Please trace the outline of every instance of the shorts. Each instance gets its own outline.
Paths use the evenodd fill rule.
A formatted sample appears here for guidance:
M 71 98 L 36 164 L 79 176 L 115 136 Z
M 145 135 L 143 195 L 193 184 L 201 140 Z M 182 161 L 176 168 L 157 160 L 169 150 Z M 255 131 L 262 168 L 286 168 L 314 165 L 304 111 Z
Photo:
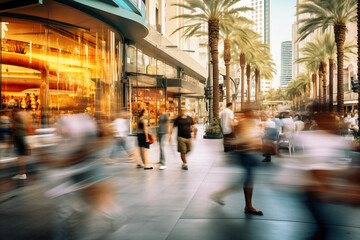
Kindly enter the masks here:
M 141 147 L 149 149 L 150 147 L 150 146 L 149 142 L 146 142 L 146 138 L 145 133 L 141 133 L 137 135 L 138 145 L 140 147 Z
M 25 141 L 23 138 L 15 136 L 14 139 L 14 144 L 15 150 L 17 155 L 22 156 L 27 156 L 28 154 L 28 152 Z
M 177 138 L 178 144 L 178 152 L 182 153 L 186 153 L 185 154 L 191 151 L 192 144 L 191 139 L 192 138 L 187 138 L 179 137 Z

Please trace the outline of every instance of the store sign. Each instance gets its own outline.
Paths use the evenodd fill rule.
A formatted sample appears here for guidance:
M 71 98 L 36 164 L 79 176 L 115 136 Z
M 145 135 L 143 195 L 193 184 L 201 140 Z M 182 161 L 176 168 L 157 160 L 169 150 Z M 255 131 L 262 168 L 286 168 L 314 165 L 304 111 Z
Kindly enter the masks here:
M 0 11 L 10 10 L 11 9 L 28 6 L 40 4 L 44 3 L 43 2 L 43 0 L 0 0 Z

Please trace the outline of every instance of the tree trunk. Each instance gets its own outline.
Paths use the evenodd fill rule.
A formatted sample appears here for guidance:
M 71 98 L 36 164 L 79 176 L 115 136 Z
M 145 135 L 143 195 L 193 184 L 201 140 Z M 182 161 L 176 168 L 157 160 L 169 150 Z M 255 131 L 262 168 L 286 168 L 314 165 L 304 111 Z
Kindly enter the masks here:
M 320 63 L 318 74 L 318 87 L 319 98 L 318 100 L 320 105 L 322 101 L 322 88 L 321 90 L 322 83 L 321 85 L 322 81 L 322 67 Z
M 246 57 L 244 53 L 241 53 L 240 55 L 240 59 L 241 75 L 241 111 L 244 111 L 244 95 L 245 79 L 245 71 Z
M 257 102 L 259 99 L 259 94 L 260 90 L 259 92 L 260 84 L 260 72 L 257 68 L 255 71 L 255 85 L 256 83 L 255 90 L 255 101 Z
M 324 110 L 327 110 L 326 107 L 327 109 L 326 105 L 327 107 L 326 102 L 327 102 L 326 89 L 326 85 L 327 81 L 326 80 L 327 69 L 327 65 L 324 61 L 321 65 L 322 65 L 322 74 L 323 80 L 322 78 L 323 86 L 323 102 Z
M 247 102 L 250 103 L 251 99 L 250 101 L 251 97 L 251 86 L 250 82 L 251 72 L 251 67 L 248 63 L 246 66 L 246 70 L 247 84 Z
M 360 5 L 358 1 L 357 10 L 357 35 L 358 53 L 358 67 L 357 76 L 358 82 L 360 79 Z M 358 92 L 358 123 L 360 127 L 360 95 Z
M 337 84 L 337 111 L 339 115 L 339 116 L 343 116 L 344 110 L 344 78 L 343 74 L 344 60 L 344 44 L 346 37 L 346 33 L 347 29 L 345 24 L 343 23 L 341 24 L 335 24 L 334 27 L 335 40 L 337 48 L 337 75 L 338 79 Z
M 224 59 L 226 70 L 226 104 L 230 102 L 231 101 L 230 94 L 230 70 L 231 52 L 231 42 L 229 39 L 225 39 L 224 42 Z
M 334 109 L 333 108 L 333 86 L 334 70 L 334 61 L 333 59 L 329 59 L 329 110 L 331 113 Z
M 218 57 L 219 53 L 218 54 L 219 33 L 219 19 L 209 19 L 208 23 L 209 45 L 212 59 L 213 69 L 213 118 L 214 120 L 218 119 L 219 115 L 219 61 Z
M 313 89 L 313 99 L 315 100 L 317 96 L 317 76 L 314 72 L 312 75 Z

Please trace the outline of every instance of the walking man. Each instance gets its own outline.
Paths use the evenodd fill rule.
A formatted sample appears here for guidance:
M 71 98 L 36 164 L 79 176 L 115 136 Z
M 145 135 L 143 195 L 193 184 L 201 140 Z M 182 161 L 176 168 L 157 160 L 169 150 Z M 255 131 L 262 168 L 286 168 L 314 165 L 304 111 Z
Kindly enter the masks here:
M 234 125 L 234 114 L 232 110 L 231 111 L 232 105 L 232 103 L 230 102 L 225 106 L 227 106 L 220 114 L 220 125 L 222 130 L 224 141 L 224 152 L 227 152 L 231 150 L 231 149 L 228 145 L 229 140 L 232 138 L 233 138 L 233 133 L 232 129 Z
M 162 113 L 159 118 L 158 136 L 159 145 L 160 153 L 160 165 L 161 165 L 159 169 L 161 170 L 165 170 L 167 168 L 165 164 L 164 147 L 164 141 L 165 137 L 168 132 L 169 122 L 169 114 L 167 113 Z
M 193 119 L 187 115 L 186 116 L 187 109 L 184 107 L 181 108 L 181 113 L 179 117 L 175 119 L 174 124 L 170 132 L 169 141 L 171 145 L 172 140 L 171 136 L 175 127 L 179 128 L 178 129 L 177 141 L 178 143 L 178 152 L 180 152 L 181 158 L 183 162 L 182 169 L 184 170 L 188 170 L 188 168 L 186 158 L 186 154 L 191 151 L 192 142 L 191 141 L 191 133 L 194 129 L 195 128 Z

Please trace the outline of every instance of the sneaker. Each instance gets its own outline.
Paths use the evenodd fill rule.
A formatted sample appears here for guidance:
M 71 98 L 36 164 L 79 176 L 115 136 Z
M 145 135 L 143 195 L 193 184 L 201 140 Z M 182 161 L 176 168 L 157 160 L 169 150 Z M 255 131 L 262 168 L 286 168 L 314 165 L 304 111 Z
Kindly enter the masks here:
M 27 179 L 27 175 L 25 174 L 18 174 L 15 176 L 11 178 L 14 180 L 23 180 Z
M 161 165 L 159 169 L 162 170 L 164 170 L 168 167 L 164 165 L 162 165 L 162 167 Z
M 223 197 L 221 197 L 217 194 L 213 194 L 212 196 L 211 194 L 211 198 L 212 200 L 220 205 L 225 205 L 225 201 L 221 198 Z
M 182 170 L 188 170 L 188 166 L 185 164 L 182 165 Z

